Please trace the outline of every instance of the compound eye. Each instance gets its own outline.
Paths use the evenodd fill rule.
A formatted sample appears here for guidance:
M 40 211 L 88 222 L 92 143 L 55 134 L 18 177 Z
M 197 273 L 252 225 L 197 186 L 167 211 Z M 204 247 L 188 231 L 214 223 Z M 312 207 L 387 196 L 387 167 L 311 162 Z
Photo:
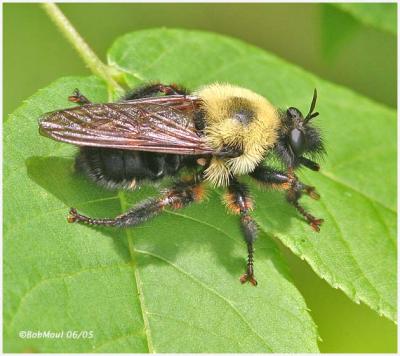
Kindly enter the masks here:
M 290 145 L 292 149 L 297 156 L 299 156 L 304 152 L 306 144 L 305 140 L 305 136 L 303 132 L 296 128 L 291 130 L 289 140 L 290 138 Z
M 287 113 L 288 117 L 293 118 L 291 119 L 297 118 L 301 118 L 302 116 L 302 114 L 297 108 L 291 107 L 287 109 Z

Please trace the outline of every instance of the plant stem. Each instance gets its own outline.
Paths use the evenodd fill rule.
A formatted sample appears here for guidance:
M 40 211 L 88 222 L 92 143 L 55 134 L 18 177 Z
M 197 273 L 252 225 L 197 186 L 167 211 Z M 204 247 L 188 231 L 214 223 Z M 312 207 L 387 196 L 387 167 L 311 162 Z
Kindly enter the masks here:
M 90 70 L 96 75 L 104 79 L 107 83 L 114 91 L 122 93 L 123 91 L 122 87 L 116 82 L 110 72 L 110 68 L 101 61 L 94 52 L 80 35 L 70 22 L 61 11 L 57 5 L 53 3 L 43 3 L 42 6 L 49 16 L 66 38 L 73 46 Z

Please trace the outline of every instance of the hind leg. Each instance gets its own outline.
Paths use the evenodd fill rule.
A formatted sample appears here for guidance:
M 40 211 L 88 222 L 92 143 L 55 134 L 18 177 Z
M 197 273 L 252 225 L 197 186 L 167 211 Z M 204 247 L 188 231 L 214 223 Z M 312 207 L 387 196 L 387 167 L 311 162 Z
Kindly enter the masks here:
M 131 100 L 143 98 L 150 97 L 154 96 L 160 93 L 167 95 L 186 95 L 189 93 L 188 90 L 175 84 L 166 85 L 159 83 L 155 83 L 151 84 L 147 84 L 143 86 L 140 86 L 134 89 L 130 92 L 125 95 L 122 100 Z
M 103 219 L 92 218 L 78 213 L 75 208 L 71 208 L 67 221 L 71 223 L 76 222 L 92 225 L 97 225 L 117 227 L 123 227 L 136 226 L 161 213 L 167 207 L 174 209 L 180 209 L 194 202 L 198 202 L 202 200 L 204 195 L 204 189 L 198 177 L 194 177 L 190 182 L 179 181 L 170 188 L 166 190 L 158 197 L 148 199 L 138 204 L 128 211 L 114 218 L 101 218 Z

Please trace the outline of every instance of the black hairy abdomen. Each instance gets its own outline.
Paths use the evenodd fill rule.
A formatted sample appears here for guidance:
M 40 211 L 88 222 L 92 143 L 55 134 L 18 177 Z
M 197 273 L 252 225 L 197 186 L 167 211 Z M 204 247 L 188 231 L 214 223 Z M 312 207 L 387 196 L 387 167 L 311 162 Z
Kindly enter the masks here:
M 90 178 L 100 184 L 109 188 L 126 187 L 131 186 L 133 180 L 139 182 L 144 180 L 151 181 L 156 181 L 168 176 L 174 176 L 184 165 L 191 165 L 193 158 L 191 159 L 187 156 L 168 154 L 123 150 L 106 148 L 86 147 L 82 147 L 76 159 L 76 167 L 78 171 L 82 172 Z

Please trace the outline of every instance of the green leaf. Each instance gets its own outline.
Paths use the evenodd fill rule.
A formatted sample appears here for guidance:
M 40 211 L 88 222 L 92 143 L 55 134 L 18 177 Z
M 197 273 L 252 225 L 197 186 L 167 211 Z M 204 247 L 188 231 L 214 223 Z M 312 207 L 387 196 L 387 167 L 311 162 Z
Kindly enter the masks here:
M 106 86 L 96 78 L 64 78 L 37 93 L 12 115 L 5 125 L 4 208 L 4 282 L 6 287 L 4 310 L 4 349 L 8 352 L 257 352 L 318 352 L 316 327 L 308 314 L 303 298 L 292 283 L 284 262 L 274 242 L 262 233 L 257 248 L 257 276 L 260 282 L 259 287 L 241 286 L 238 279 L 245 269 L 246 248 L 239 230 L 237 217 L 227 215 L 217 192 L 210 192 L 208 202 L 177 212 L 169 212 L 137 228 L 122 230 L 92 228 L 65 222 L 69 206 L 75 206 L 84 213 L 95 216 L 115 216 L 136 202 L 157 193 L 157 188 L 146 187 L 129 194 L 106 191 L 90 183 L 73 172 L 74 147 L 38 136 L 37 120 L 43 113 L 68 106 L 66 98 L 76 86 L 94 102 L 107 101 Z M 65 331 L 62 339 L 37 338 L 27 339 L 19 336 L 21 331 Z M 93 331 L 93 338 L 68 339 L 68 331 Z
M 240 286 L 238 279 L 245 265 L 245 249 L 236 217 L 227 215 L 220 203 L 220 191 L 211 190 L 207 202 L 175 212 L 170 212 L 134 229 L 114 230 L 67 224 L 65 218 L 69 207 L 74 206 L 84 213 L 93 216 L 114 216 L 145 197 L 156 194 L 156 188 L 146 187 L 129 194 L 104 191 L 73 173 L 74 147 L 38 136 L 36 119 L 45 112 L 68 106 L 66 98 L 76 86 L 94 102 L 107 101 L 106 86 L 96 78 L 65 78 L 40 91 L 15 112 L 4 126 L 4 283 L 4 349 L 8 352 L 256 352 L 317 352 L 316 331 L 302 298 L 292 284 L 284 263 L 271 237 L 275 235 L 296 253 L 306 259 L 319 275 L 343 290 L 354 300 L 359 300 L 394 320 L 395 314 L 395 206 L 395 113 L 360 96 L 319 79 L 265 52 L 238 41 L 207 33 L 172 30 L 152 30 L 129 34 L 116 41 L 109 53 L 109 63 L 125 73 L 125 80 L 133 85 L 142 80 L 157 80 L 182 83 L 192 88 L 215 81 L 228 81 L 255 90 L 280 107 L 297 106 L 306 112 L 314 86 L 318 88 L 320 99 L 317 105 L 321 115 L 317 120 L 325 134 L 329 154 L 320 174 L 304 172 L 303 178 L 317 186 L 322 198 L 321 202 L 303 202 L 314 212 L 327 220 L 320 234 L 314 234 L 277 192 L 261 192 L 251 186 L 257 204 L 255 214 L 263 231 L 256 245 L 256 271 L 259 287 Z M 21 330 L 44 331 L 93 330 L 94 338 L 70 339 L 23 339 L 17 335 Z M 385 172 L 385 179 L 380 179 L 381 172 Z
M 394 35 L 397 35 L 397 3 L 336 3 L 332 5 L 351 15 L 357 20 L 361 22 L 367 26 L 373 27 L 379 30 L 385 31 Z
M 304 205 L 326 221 L 320 234 L 315 234 L 284 201 L 280 194 L 260 192 L 255 186 L 253 192 L 257 206 L 255 213 L 259 223 L 268 235 L 276 236 L 295 253 L 308 262 L 319 276 L 327 280 L 333 287 L 342 289 L 354 302 L 363 302 L 379 313 L 396 321 L 396 115 L 394 111 L 341 87 L 322 80 L 259 49 L 241 42 L 212 34 L 174 30 L 149 30 L 126 35 L 116 41 L 109 52 L 108 60 L 111 65 L 126 73 L 126 79 L 132 86 L 139 80 L 156 80 L 181 83 L 191 88 L 217 81 L 228 82 L 247 87 L 263 95 L 280 108 L 293 106 L 308 110 L 314 88 L 318 88 L 319 98 L 316 109 L 322 114 L 315 121 L 324 133 L 328 153 L 320 173 L 300 172 L 305 181 L 317 187 L 323 198 L 318 203 L 304 198 Z
M 340 8 L 333 6 L 336 4 L 322 4 L 321 15 L 321 24 L 320 22 L 321 30 L 321 50 L 322 54 L 327 60 L 332 61 L 340 52 L 341 47 L 348 42 L 355 33 L 355 32 L 361 28 L 361 23 Z

